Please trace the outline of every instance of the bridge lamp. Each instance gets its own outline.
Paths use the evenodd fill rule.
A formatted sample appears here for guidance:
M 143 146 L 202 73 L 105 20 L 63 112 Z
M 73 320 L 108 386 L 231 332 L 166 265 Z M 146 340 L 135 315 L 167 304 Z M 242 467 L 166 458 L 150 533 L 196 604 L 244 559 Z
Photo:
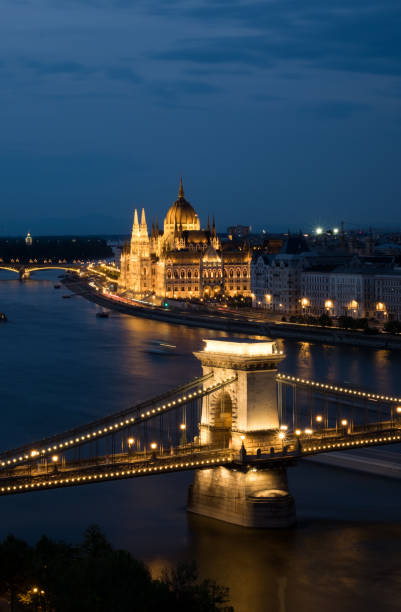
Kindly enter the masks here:
M 135 441 L 134 438 L 130 437 L 132 438 L 128 438 L 128 445 L 130 446 L 135 443 L 133 442 Z
M 241 435 L 240 437 L 243 442 L 245 439 L 245 435 Z
M 349 423 L 348 422 L 346 419 L 342 419 L 341 421 L 341 425 L 344 426 L 345 426 Z
M 401 414 L 401 406 L 397 406 L 396 411 L 398 414 Z
M 286 435 L 285 432 L 281 431 L 282 432 L 279 432 L 278 436 L 280 440 L 283 440 L 284 439 Z
M 180 428 L 183 432 L 186 428 L 186 424 L 182 423 L 181 425 L 180 423 Z
M 157 446 L 157 445 L 154 441 L 150 446 L 152 450 L 156 450 Z
M 280 430 L 285 431 L 287 431 L 288 430 L 288 426 L 286 425 L 281 425 L 280 428 Z
M 57 455 L 53 455 L 51 458 L 52 462 L 56 463 L 57 461 L 58 463 L 59 457 L 58 455 Z
M 305 430 L 305 434 L 309 435 L 313 434 L 313 430 L 309 428 L 308 428 L 306 429 Z
M 300 436 L 302 432 L 301 431 L 300 429 L 296 429 L 295 432 L 296 435 L 299 436 Z
M 316 421 L 319 423 L 320 423 L 324 420 L 323 419 L 322 415 L 317 415 L 316 417 Z
M 36 457 L 34 456 L 38 455 L 38 451 L 34 450 L 32 450 L 30 454 L 31 456 L 32 457 Z

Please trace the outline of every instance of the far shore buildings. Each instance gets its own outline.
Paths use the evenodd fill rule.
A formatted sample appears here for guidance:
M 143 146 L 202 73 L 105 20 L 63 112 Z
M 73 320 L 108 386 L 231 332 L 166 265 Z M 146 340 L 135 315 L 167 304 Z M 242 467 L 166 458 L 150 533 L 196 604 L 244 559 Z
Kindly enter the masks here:
M 118 288 L 120 293 L 126 293 L 138 298 L 154 295 L 161 297 L 181 299 L 196 298 L 200 299 L 214 297 L 221 295 L 251 297 L 251 266 L 252 254 L 245 242 L 237 246 L 232 242 L 221 243 L 217 235 L 214 219 L 202 229 L 199 217 L 189 202 L 185 199 L 182 180 L 181 178 L 177 200 L 172 204 L 167 212 L 162 229 L 154 221 L 149 235 L 144 208 L 140 220 L 135 209 L 131 240 L 124 248 L 121 257 L 121 271 Z

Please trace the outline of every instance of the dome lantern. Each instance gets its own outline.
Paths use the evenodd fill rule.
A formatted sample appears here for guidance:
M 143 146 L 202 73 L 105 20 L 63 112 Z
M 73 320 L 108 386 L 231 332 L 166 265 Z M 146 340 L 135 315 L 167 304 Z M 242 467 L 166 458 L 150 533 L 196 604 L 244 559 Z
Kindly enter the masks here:
M 191 204 L 185 199 L 184 195 L 183 182 L 181 176 L 180 181 L 178 195 L 177 199 L 171 206 L 167 213 L 164 223 L 164 233 L 167 234 L 173 232 L 175 227 L 182 227 L 182 231 L 200 230 L 200 224 L 198 216 Z

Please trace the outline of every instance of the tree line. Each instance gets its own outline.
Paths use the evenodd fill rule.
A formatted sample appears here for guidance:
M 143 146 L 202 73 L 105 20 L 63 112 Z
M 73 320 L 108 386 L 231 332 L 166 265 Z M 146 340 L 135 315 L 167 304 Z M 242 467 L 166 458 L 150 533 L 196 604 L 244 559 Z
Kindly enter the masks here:
M 195 564 L 181 564 L 169 570 L 165 570 L 159 579 L 154 579 L 144 563 L 132 557 L 128 551 L 114 549 L 97 525 L 86 529 L 81 545 L 73 545 L 43 537 L 33 546 L 10 535 L 0 544 L 0 595 L 8 600 L 12 612 L 42 611 L 47 612 L 157 612 L 234 612 L 229 603 L 229 590 L 208 579 L 200 580 Z

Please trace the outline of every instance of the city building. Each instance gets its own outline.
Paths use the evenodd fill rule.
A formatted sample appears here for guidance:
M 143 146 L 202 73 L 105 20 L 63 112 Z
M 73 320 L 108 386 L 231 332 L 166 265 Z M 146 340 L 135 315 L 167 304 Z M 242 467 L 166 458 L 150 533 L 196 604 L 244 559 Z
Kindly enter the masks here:
M 32 244 L 32 237 L 30 233 L 31 232 L 28 232 L 26 238 L 25 237 L 25 242 L 27 246 L 31 246 Z
M 206 228 L 202 229 L 199 218 L 191 204 L 185 199 L 182 178 L 177 199 L 168 210 L 164 221 L 163 230 L 159 229 L 158 223 L 152 223 L 150 236 L 148 230 L 145 213 L 142 208 L 141 222 L 135 209 L 131 241 L 124 246 L 121 257 L 121 269 L 118 289 L 120 293 L 126 293 L 135 297 L 144 297 L 152 295 L 169 298 L 184 299 L 196 298 L 201 299 L 240 295 L 246 297 L 251 296 L 251 252 L 245 242 L 238 246 L 228 242 L 223 245 L 217 235 L 215 221 L 208 221 Z
M 252 297 L 254 306 L 264 308 L 274 313 L 289 314 L 295 314 L 299 312 L 299 306 L 301 295 L 301 285 L 302 271 L 308 264 L 308 258 L 312 255 L 304 237 L 300 234 L 293 235 L 289 233 L 279 253 L 271 256 L 263 255 L 256 256 L 253 261 L 252 270 Z
M 325 313 L 331 316 L 349 316 L 354 318 L 367 317 L 381 320 L 392 319 L 401 320 L 401 269 L 389 264 L 377 265 L 367 262 L 362 262 L 357 258 L 347 265 L 324 268 L 320 266 L 304 270 L 302 274 L 302 295 L 301 299 L 302 311 L 308 314 L 319 315 Z
M 227 228 L 227 234 L 229 239 L 231 240 L 237 238 L 243 238 L 249 235 L 251 231 L 251 226 L 237 225 L 235 226 L 231 226 Z

